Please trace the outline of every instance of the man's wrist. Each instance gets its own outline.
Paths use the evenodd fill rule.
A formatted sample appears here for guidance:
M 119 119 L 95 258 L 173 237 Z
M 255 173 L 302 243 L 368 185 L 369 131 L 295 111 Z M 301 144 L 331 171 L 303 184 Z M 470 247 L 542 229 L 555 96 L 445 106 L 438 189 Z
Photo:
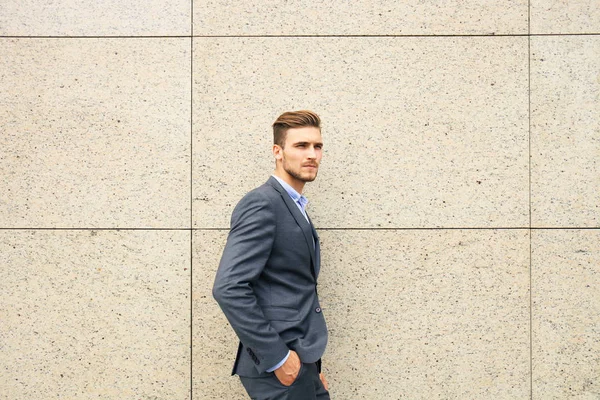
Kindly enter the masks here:
M 286 362 L 290 355 L 291 354 L 289 350 L 286 356 L 277 364 L 271 368 L 266 370 L 266 372 L 272 372 L 278 369 L 279 368 Z

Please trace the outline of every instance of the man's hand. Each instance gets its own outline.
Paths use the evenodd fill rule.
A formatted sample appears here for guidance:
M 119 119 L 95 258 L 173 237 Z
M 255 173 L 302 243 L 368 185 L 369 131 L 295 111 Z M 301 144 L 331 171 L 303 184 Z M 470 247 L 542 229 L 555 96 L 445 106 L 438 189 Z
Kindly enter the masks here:
M 298 375 L 300 371 L 301 366 L 301 362 L 296 352 L 291 350 L 288 358 L 284 364 L 279 368 L 274 371 L 274 373 L 278 380 L 285 386 L 289 386 L 293 384 Z
M 328 384 L 326 379 L 323 373 L 320 373 L 320 379 L 326 391 L 327 390 L 328 392 Z

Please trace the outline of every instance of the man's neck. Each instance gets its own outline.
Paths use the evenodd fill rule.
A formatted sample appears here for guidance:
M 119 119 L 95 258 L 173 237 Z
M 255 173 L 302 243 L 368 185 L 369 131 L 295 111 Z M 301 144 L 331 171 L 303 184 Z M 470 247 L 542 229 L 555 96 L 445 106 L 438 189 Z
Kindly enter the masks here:
M 279 169 L 274 169 L 276 170 L 272 173 L 281 179 L 291 186 L 295 190 L 301 195 L 305 184 L 305 182 L 296 179 L 284 171 L 280 171 Z

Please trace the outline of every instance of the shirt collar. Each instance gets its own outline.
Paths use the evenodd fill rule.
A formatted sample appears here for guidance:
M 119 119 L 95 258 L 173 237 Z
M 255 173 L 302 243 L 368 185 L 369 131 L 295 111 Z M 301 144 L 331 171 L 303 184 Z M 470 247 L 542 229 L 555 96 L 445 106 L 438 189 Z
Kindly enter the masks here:
M 307 204 L 308 204 L 308 199 L 304 196 L 299 193 L 290 185 L 282 179 L 277 176 L 273 175 L 272 175 L 281 185 L 286 191 L 290 197 L 293 201 L 298 203 L 303 207 L 301 208 L 305 209 Z

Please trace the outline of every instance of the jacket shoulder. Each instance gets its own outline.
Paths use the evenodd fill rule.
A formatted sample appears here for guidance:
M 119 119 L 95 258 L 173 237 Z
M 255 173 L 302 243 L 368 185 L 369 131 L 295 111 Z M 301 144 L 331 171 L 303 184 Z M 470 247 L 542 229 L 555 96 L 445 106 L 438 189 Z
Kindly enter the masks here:
M 232 215 L 232 221 L 248 213 L 263 211 L 274 212 L 278 207 L 278 202 L 281 198 L 280 194 L 274 187 L 267 183 L 253 189 L 242 197 L 234 208 Z
M 253 189 L 244 195 L 237 205 L 250 203 L 255 202 L 259 202 L 267 200 L 270 202 L 280 197 L 279 192 L 271 185 L 267 182 Z

